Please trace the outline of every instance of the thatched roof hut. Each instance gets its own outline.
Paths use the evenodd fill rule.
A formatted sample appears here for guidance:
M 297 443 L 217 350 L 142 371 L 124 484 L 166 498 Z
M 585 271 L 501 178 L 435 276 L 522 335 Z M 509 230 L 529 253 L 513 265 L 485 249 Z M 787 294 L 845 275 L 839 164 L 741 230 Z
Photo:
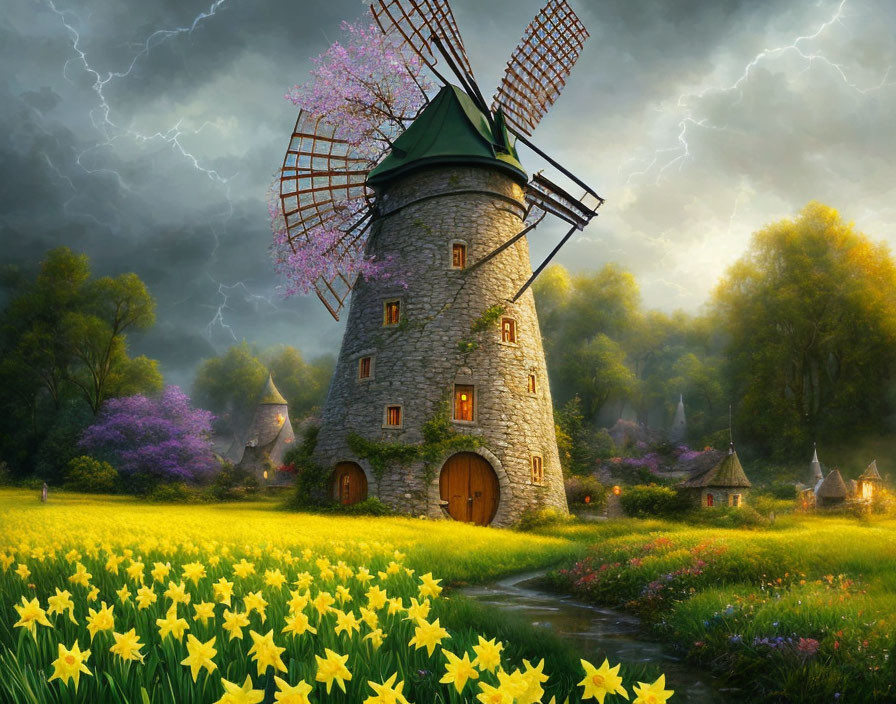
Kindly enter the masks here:
M 740 506 L 742 502 L 743 492 L 751 487 L 751 483 L 745 473 L 732 443 L 727 454 L 722 460 L 708 468 L 700 468 L 692 472 L 679 486 L 693 495 L 695 500 L 699 505 L 709 507 L 720 505 Z
M 845 502 L 849 492 L 846 484 L 838 469 L 832 469 L 821 483 L 816 490 L 816 502 L 817 506 L 834 506 L 839 505 Z
M 862 474 L 858 478 L 859 481 L 881 482 L 882 478 L 879 472 L 876 464 L 876 460 L 873 460 Z

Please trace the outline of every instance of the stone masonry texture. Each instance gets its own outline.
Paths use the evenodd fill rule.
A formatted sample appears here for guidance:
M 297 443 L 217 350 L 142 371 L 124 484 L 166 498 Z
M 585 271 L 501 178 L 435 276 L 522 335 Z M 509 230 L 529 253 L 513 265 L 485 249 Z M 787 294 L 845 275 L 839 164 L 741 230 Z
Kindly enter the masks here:
M 526 509 L 551 506 L 566 513 L 567 507 L 554 429 L 552 405 L 542 343 L 531 287 L 515 304 L 510 300 L 532 273 L 526 237 L 481 266 L 471 266 L 522 229 L 525 210 L 522 185 L 493 167 L 441 166 L 418 170 L 390 184 L 378 197 L 378 211 L 368 244 L 368 255 L 391 259 L 407 288 L 388 282 L 359 280 L 353 292 L 342 347 L 323 411 L 315 461 L 330 470 L 341 461 L 357 462 L 367 474 L 369 493 L 399 511 L 436 518 L 446 516 L 440 505 L 439 474 L 448 457 L 442 458 L 428 475 L 422 462 L 389 468 L 378 481 L 367 461 L 354 455 L 346 439 L 352 431 L 367 439 L 416 444 L 422 442 L 421 426 L 438 412 L 440 404 L 453 398 L 454 384 L 474 385 L 475 417 L 473 422 L 451 421 L 454 431 L 481 437 L 483 446 L 475 451 L 488 461 L 498 477 L 500 497 L 493 525 L 512 525 Z M 478 335 L 471 333 L 471 324 L 493 305 L 502 305 L 516 324 L 516 344 L 501 342 L 500 320 Z M 463 270 L 451 269 L 451 249 L 454 242 L 466 243 L 467 267 Z M 398 299 L 401 305 L 401 324 L 384 326 L 384 303 Z M 386 405 L 402 407 L 402 427 L 384 428 Z M 543 457 L 544 484 L 532 483 L 532 455 Z M 359 379 L 359 359 L 372 356 L 371 378 Z M 460 340 L 476 340 L 479 346 L 468 354 L 457 349 Z M 527 389 L 528 375 L 535 374 L 538 388 L 533 395 Z

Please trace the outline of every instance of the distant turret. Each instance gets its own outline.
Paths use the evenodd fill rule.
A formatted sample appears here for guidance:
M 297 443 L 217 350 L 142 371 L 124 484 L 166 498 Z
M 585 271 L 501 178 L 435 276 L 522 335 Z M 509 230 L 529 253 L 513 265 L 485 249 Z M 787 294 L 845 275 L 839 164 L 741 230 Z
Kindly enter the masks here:
M 817 448 L 815 448 L 813 452 L 813 457 L 810 466 L 810 480 L 809 485 L 813 487 L 817 487 L 824 477 L 817 454 Z
M 257 475 L 261 479 L 272 481 L 278 478 L 275 472 L 283 462 L 284 454 L 295 437 L 289 418 L 287 402 L 277 389 L 270 375 L 261 394 L 252 420 L 240 444 L 242 445 L 237 462 L 239 466 Z
M 680 395 L 680 398 L 669 434 L 669 440 L 672 442 L 679 442 L 685 439 L 686 433 L 686 420 L 683 399 L 683 395 Z

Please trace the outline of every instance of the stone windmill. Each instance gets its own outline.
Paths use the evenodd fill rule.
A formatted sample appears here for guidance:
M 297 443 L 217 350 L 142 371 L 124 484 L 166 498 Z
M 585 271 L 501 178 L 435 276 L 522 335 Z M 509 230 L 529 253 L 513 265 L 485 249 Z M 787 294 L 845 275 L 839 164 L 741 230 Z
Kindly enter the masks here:
M 443 85 L 372 168 L 322 118 L 300 111 L 281 174 L 281 206 L 290 242 L 313 238 L 323 225 L 343 231 L 329 249 L 348 254 L 363 246 L 366 257 L 391 258 L 407 280 L 405 286 L 351 275 L 339 266 L 313 283 L 318 296 L 337 320 L 349 292 L 353 291 L 340 355 L 322 413 L 315 460 L 330 471 L 331 498 L 348 504 L 372 494 L 401 511 L 483 524 L 509 525 L 526 509 L 550 506 L 567 511 L 542 342 L 530 284 L 571 236 L 589 223 L 604 199 L 528 139 L 561 90 L 589 34 L 566 0 L 550 0 L 527 27 L 490 105 L 486 103 L 476 83 L 450 8 L 445 0 L 373 0 L 370 11 L 386 36 L 417 55 Z M 532 271 L 526 237 L 548 213 L 568 223 L 569 229 L 542 264 Z M 540 171 L 529 178 L 516 151 L 520 142 L 550 167 L 551 179 Z M 450 437 L 464 436 L 470 441 L 436 445 L 425 429 L 445 414 Z M 411 448 L 401 461 L 383 462 L 399 443 Z M 452 85 L 436 68 L 441 58 L 460 85 Z

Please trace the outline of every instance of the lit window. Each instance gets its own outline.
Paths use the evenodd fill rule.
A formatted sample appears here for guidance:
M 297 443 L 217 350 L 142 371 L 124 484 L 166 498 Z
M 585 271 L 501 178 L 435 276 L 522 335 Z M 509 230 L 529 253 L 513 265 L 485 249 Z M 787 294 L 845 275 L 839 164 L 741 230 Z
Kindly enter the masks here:
M 391 300 L 384 303 L 384 325 L 397 325 L 400 321 L 400 300 Z
M 529 394 L 535 394 L 537 391 L 536 376 L 533 372 L 528 375 L 527 390 Z
M 401 406 L 386 406 L 386 426 L 395 427 L 401 427 L 401 415 L 402 411 Z
M 372 362 L 372 358 L 369 356 L 360 358 L 359 363 L 358 378 L 363 379 L 370 378 L 371 374 Z
M 474 418 L 474 387 L 471 385 L 455 385 L 454 400 L 454 420 L 467 421 L 473 422 Z
M 544 479 L 543 460 L 541 456 L 533 456 L 531 465 L 532 475 L 532 480 L 533 484 L 538 484 L 540 485 L 544 483 Z
M 741 504 L 741 494 L 730 494 L 729 497 L 729 505 L 733 507 L 739 507 Z
M 516 335 L 515 320 L 511 318 L 502 318 L 501 337 L 502 342 L 511 343 L 516 343 Z
M 452 244 L 452 268 L 459 269 L 464 269 L 466 264 L 466 246 L 464 243 L 456 242 Z

